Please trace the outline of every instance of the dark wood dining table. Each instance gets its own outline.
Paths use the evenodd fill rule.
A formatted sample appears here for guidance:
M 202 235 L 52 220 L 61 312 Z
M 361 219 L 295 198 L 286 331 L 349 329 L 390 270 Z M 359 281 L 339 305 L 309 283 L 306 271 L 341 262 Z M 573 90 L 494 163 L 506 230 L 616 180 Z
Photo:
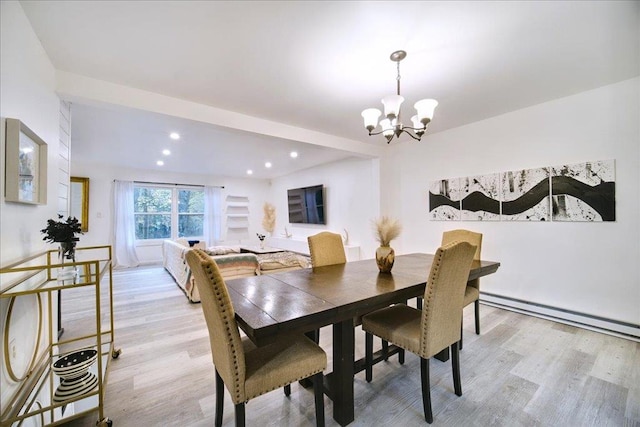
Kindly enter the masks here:
M 431 254 L 413 253 L 397 256 L 391 273 L 379 273 L 375 259 L 370 259 L 340 264 L 230 280 L 226 282 L 233 303 L 238 324 L 247 336 L 258 346 L 273 342 L 294 333 L 306 333 L 332 324 L 333 336 L 333 371 L 325 376 L 325 393 L 334 403 L 333 417 L 343 427 L 354 420 L 354 375 L 364 367 L 362 361 L 354 361 L 355 320 L 371 311 L 423 295 L 433 258 Z M 474 261 L 469 276 L 469 281 L 496 272 L 501 263 L 490 261 Z

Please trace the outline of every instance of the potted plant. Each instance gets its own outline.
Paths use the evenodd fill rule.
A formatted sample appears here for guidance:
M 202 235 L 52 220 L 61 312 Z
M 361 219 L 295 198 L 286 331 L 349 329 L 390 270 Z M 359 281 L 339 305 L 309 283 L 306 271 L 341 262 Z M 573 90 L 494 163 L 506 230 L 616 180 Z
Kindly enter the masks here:
M 81 230 L 81 225 L 77 218 L 69 216 L 67 219 L 63 221 L 63 216 L 58 213 L 58 221 L 50 218 L 47 222 L 47 227 L 39 231 L 46 236 L 42 240 L 52 243 L 60 243 L 60 256 L 64 261 L 64 258 L 75 261 L 75 247 L 80 238 L 75 236 L 78 234 L 83 234 Z
M 394 265 L 395 255 L 394 249 L 390 247 L 390 242 L 400 235 L 402 228 L 398 220 L 385 216 L 381 216 L 383 217 L 373 220 L 374 235 L 380 246 L 376 251 L 376 262 L 381 273 L 389 273 Z

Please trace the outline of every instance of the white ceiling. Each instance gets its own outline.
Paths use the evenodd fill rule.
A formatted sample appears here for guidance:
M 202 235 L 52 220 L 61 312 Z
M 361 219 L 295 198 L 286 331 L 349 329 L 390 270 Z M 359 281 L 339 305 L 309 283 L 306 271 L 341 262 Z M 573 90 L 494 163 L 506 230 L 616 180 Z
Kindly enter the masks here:
M 413 103 L 421 98 L 436 98 L 440 103 L 429 130 L 430 134 L 640 75 L 640 2 L 588 1 L 471 2 L 293 1 L 220 2 L 214 1 L 21 1 L 22 6 L 56 69 L 268 120 L 380 146 L 386 145 L 382 137 L 370 138 L 363 127 L 360 113 L 364 108 L 381 106 L 380 98 L 395 91 L 396 65 L 389 60 L 390 52 L 403 48 L 408 54 L 401 66 L 405 116 L 410 116 Z M 74 157 L 135 167 L 154 168 L 161 149 L 168 146 L 173 152 L 164 168 L 179 172 L 201 170 L 205 163 L 212 173 L 243 177 L 248 167 L 254 169 L 258 178 L 268 178 L 351 155 L 347 152 L 237 131 L 197 122 L 130 109 L 73 104 L 72 148 Z M 185 136 L 180 143 L 170 143 L 165 134 L 175 128 Z M 286 156 L 293 148 L 302 154 L 296 163 Z M 268 159 L 275 164 L 269 172 L 261 165 Z M 428 136 L 420 144 L 429 144 Z

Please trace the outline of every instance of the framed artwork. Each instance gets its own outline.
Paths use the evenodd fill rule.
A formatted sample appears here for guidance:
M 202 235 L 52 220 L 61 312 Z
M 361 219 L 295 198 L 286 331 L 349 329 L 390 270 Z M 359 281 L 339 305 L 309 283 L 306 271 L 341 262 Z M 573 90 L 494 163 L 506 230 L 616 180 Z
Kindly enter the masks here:
M 430 184 L 429 191 L 429 206 L 430 218 L 433 220 L 442 220 L 451 221 L 460 220 L 460 190 L 458 177 L 451 179 L 445 179 L 434 181 Z
M 461 220 L 467 220 L 490 221 L 500 221 L 499 180 L 499 173 L 485 175 L 460 178 L 461 208 Z
M 46 204 L 47 190 L 47 144 L 22 122 L 17 119 L 7 118 L 5 127 L 6 137 L 5 198 L 6 202 L 15 202 L 31 204 Z
M 615 221 L 616 217 L 615 206 L 615 160 L 604 160 L 557 166 L 551 168 L 552 221 L 587 221 L 592 222 Z
M 541 168 L 527 169 L 503 172 L 501 175 L 502 209 L 502 220 L 513 221 L 550 221 L 549 168 Z

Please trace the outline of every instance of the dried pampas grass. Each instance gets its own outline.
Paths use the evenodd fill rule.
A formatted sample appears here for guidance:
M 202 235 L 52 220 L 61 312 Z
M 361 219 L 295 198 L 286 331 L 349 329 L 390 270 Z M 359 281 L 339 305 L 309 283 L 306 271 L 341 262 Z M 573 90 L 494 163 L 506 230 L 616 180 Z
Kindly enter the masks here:
M 399 220 L 390 218 L 391 217 L 384 216 L 373 220 L 373 229 L 375 233 L 375 239 L 379 242 L 381 246 L 389 246 L 391 241 L 399 236 L 402 230 Z
M 275 206 L 270 203 L 265 202 L 263 207 L 264 215 L 262 223 L 263 229 L 269 233 L 273 233 L 275 228 L 276 220 L 276 210 Z

